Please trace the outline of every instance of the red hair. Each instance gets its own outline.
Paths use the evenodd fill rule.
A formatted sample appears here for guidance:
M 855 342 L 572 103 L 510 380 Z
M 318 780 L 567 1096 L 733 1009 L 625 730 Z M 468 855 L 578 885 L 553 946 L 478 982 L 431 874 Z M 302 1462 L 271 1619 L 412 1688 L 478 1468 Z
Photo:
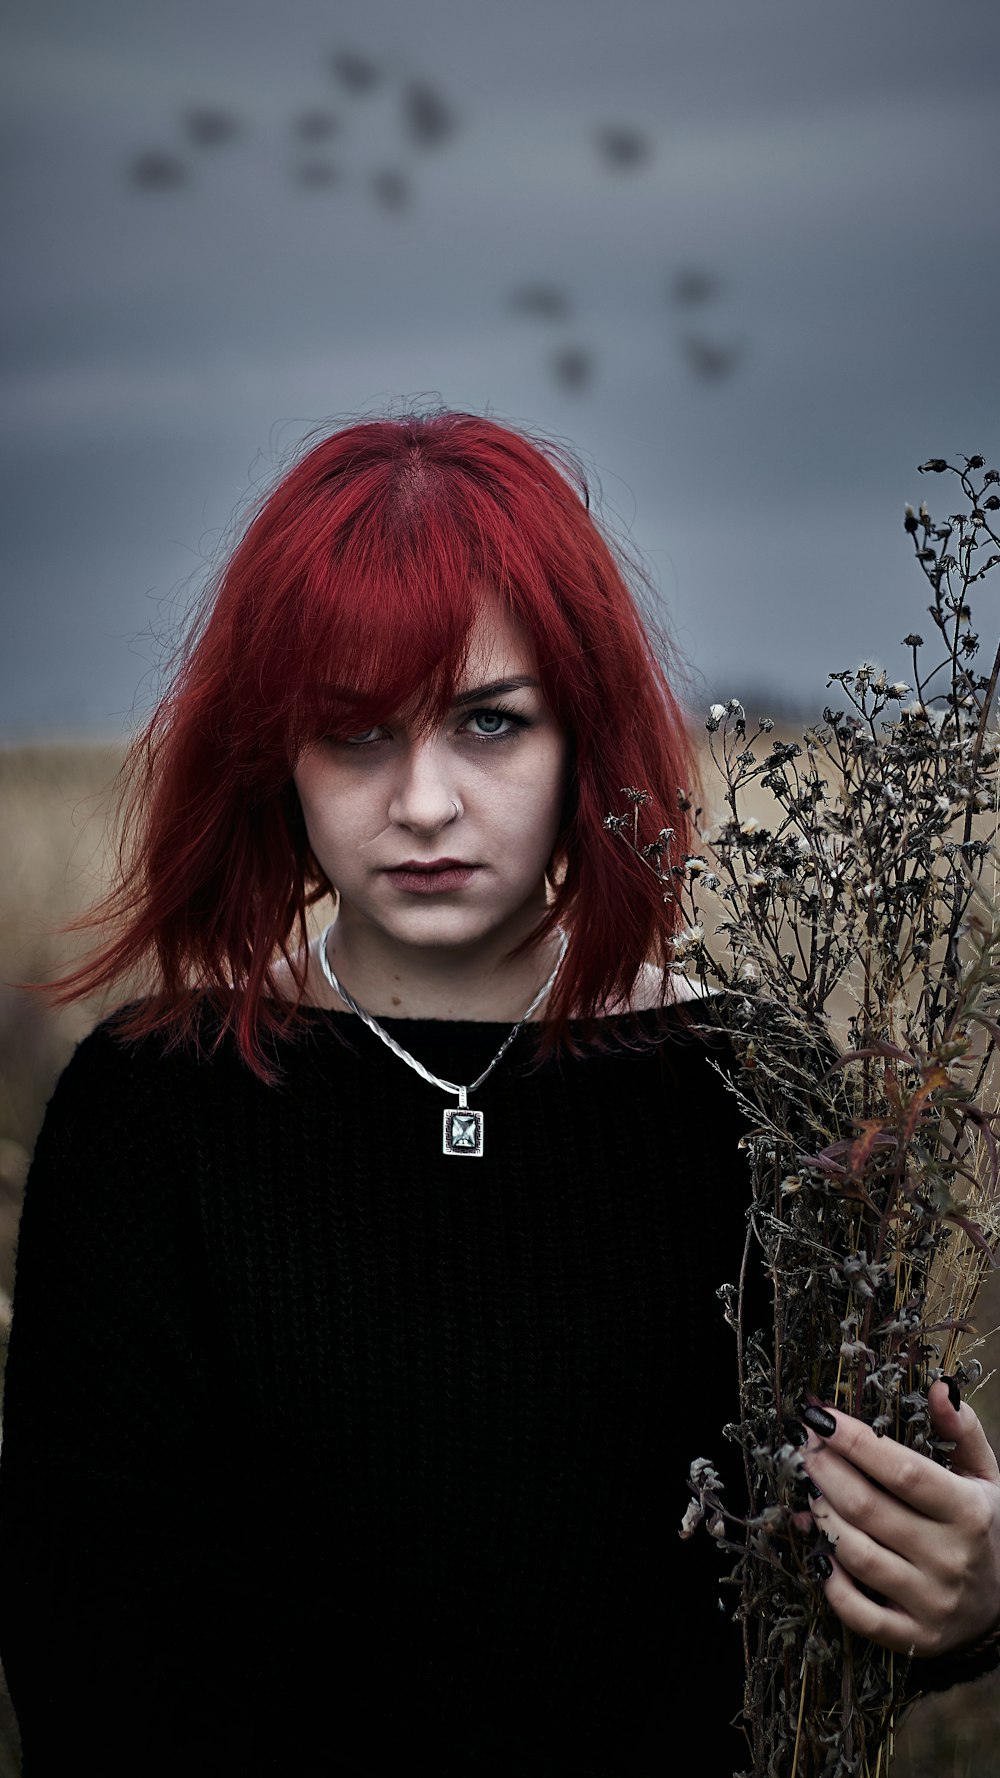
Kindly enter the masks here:
M 123 779 L 124 836 L 117 879 L 106 899 L 74 925 L 105 930 L 109 940 L 47 991 L 61 1004 L 139 973 L 149 991 L 124 1024 L 131 1036 L 157 1028 L 191 1034 L 203 998 L 217 1001 L 247 1063 L 269 1079 L 261 1040 L 297 1025 L 299 1004 L 278 997 L 272 968 L 283 956 L 303 992 L 307 908 L 330 890 L 309 848 L 291 772 L 302 745 L 339 723 L 356 733 L 416 702 L 429 719 L 446 708 L 455 691 L 484 582 L 496 590 L 533 639 L 543 695 L 571 741 L 571 778 L 556 852 L 551 905 L 525 946 L 563 924 L 570 942 L 547 1013 L 546 1039 L 564 1038 L 570 1018 L 589 1020 L 611 1001 L 627 1005 L 643 963 L 667 964 L 680 910 L 654 874 L 603 821 L 628 806 L 622 787 L 649 793 L 640 811 L 640 842 L 672 828 L 670 860 L 679 864 L 692 848 L 688 796 L 697 778 L 693 744 L 626 575 L 642 573 L 607 541 L 590 514 L 586 475 L 570 452 L 471 414 L 442 412 L 355 423 L 312 446 L 263 501 L 223 569 L 188 639 L 172 684 L 128 752 Z

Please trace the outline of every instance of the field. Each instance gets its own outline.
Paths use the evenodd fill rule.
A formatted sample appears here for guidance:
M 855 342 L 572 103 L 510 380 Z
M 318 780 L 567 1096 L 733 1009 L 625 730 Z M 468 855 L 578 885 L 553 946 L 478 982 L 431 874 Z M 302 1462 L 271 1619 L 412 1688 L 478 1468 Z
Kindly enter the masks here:
M 15 986 L 19 981 L 49 977 L 74 956 L 80 942 L 58 935 L 57 927 L 91 901 L 102 880 L 107 849 L 103 830 L 109 794 L 121 756 L 115 748 L 58 746 L 0 749 L 0 852 L 5 862 L 0 888 L 0 1334 L 5 1345 L 13 1283 L 16 1230 L 28 1158 L 52 1084 L 75 1044 L 101 1014 L 97 1003 L 54 1016 Z M 893 1778 L 982 1778 L 996 1769 L 996 1742 L 1000 1724 L 1000 1678 L 992 1678 L 919 1705 L 904 1726 Z M 16 1724 L 6 1695 L 0 1690 L 0 1778 L 15 1778 L 19 1768 Z M 974 1401 L 996 1446 L 1000 1444 L 1000 1385 L 989 1380 Z M 978 1326 L 983 1333 L 1000 1321 L 1000 1289 L 994 1281 L 982 1295 Z M 758 818 L 767 820 L 769 800 L 762 792 Z M 988 1372 L 997 1361 L 993 1347 L 985 1353 Z

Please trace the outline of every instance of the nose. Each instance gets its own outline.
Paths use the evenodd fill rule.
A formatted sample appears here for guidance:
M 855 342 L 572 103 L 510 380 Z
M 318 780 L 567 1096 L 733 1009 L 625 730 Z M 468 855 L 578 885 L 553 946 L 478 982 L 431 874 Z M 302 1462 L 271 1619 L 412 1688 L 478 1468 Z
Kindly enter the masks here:
M 463 811 L 452 760 L 438 738 L 432 735 L 413 740 L 401 757 L 398 777 L 394 784 L 387 813 L 391 822 L 428 838 L 432 837 L 455 820 Z

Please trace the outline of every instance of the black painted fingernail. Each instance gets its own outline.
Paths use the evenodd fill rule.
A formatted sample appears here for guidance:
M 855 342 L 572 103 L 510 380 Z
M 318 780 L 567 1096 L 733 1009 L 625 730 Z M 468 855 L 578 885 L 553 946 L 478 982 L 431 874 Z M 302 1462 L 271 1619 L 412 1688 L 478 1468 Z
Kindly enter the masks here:
M 814 1573 L 820 1578 L 824 1580 L 832 1575 L 833 1569 L 831 1559 L 823 1552 L 819 1552 L 811 1558 L 810 1565 Z
M 946 1383 L 950 1402 L 955 1412 L 959 1411 L 961 1407 L 961 1393 L 959 1385 L 955 1377 L 942 1374 L 941 1380 Z
M 830 1413 L 821 1407 L 809 1404 L 800 1407 L 799 1411 L 801 1418 L 810 1428 L 823 1437 L 831 1437 L 837 1430 L 836 1421 Z
M 817 1484 L 813 1481 L 811 1477 L 807 1477 L 805 1485 L 807 1493 L 814 1499 L 818 1499 L 823 1498 L 822 1491 Z
M 797 1419 L 787 1419 L 784 1424 L 784 1431 L 787 1442 L 796 1447 L 800 1447 L 808 1441 L 808 1433 L 806 1429 Z

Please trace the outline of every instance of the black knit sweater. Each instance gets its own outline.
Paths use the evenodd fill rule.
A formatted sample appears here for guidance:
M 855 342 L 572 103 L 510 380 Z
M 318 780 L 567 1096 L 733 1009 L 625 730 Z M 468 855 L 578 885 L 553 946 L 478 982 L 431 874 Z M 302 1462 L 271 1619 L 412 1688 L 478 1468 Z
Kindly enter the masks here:
M 420 1079 L 350 1015 L 310 1011 L 304 1037 L 276 1045 L 281 1082 L 266 1086 L 241 1064 L 229 1038 L 201 1057 L 150 1038 L 125 1047 L 106 1024 L 81 1043 L 52 1097 L 27 1186 L 19 1242 L 0 1479 L 0 1651 L 23 1736 L 26 1778 L 49 1778 L 91 1763 L 103 1776 L 395 1774 L 421 1764 L 441 1777 L 654 1774 L 693 1740 L 698 1770 L 714 1778 L 747 1764 L 731 1720 L 740 1705 L 741 1660 L 725 1561 L 708 1538 L 678 1539 L 692 1457 L 734 1461 L 721 1426 L 736 1415 L 734 1342 L 715 1290 L 739 1274 L 748 1187 L 739 1113 L 709 1059 L 726 1053 L 669 1011 L 608 1020 L 605 1051 L 535 1065 L 535 1034 L 527 1027 L 473 1100 L 487 1117 L 482 1159 L 441 1154 L 444 1094 Z M 507 1026 L 388 1020 L 385 1025 L 435 1074 L 471 1081 L 497 1050 Z

